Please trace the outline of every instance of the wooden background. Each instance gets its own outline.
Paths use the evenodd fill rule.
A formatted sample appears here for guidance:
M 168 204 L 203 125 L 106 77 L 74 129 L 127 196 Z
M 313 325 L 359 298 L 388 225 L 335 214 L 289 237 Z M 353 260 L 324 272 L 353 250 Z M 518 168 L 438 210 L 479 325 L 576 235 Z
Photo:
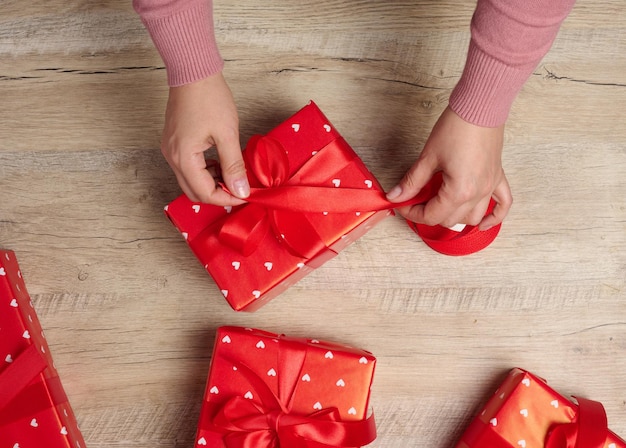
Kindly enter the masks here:
M 516 201 L 497 241 L 483 253 L 452 259 L 429 250 L 397 217 L 386 220 L 345 251 L 255 314 L 234 313 L 161 211 L 180 191 L 158 150 L 167 93 L 164 67 L 128 0 L 3 0 L 0 6 L 0 246 L 15 250 L 63 381 L 90 448 L 192 447 L 216 327 L 226 324 L 251 326 L 292 335 L 324 338 L 370 349 L 379 359 L 372 400 L 380 435 L 372 447 L 451 447 L 475 413 L 512 366 L 521 366 L 548 379 L 561 393 L 585 396 L 604 402 L 613 430 L 626 436 L 626 56 L 626 4 L 620 0 L 579 0 L 551 50 L 516 100 L 507 128 L 504 164 Z M 298 0 L 215 0 L 216 27 L 228 78 L 240 110 L 242 140 L 268 130 L 313 98 L 387 189 L 393 186 L 416 157 L 462 70 L 474 1 Z

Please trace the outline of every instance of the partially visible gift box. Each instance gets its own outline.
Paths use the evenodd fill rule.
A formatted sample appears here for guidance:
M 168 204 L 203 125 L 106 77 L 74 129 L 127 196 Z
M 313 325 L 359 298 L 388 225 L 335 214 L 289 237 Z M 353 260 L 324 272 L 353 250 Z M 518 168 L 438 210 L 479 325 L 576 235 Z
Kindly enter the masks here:
M 378 182 L 315 104 L 312 102 L 263 137 L 253 137 L 244 151 L 248 175 L 254 191 L 250 198 L 261 202 L 235 207 L 221 207 L 191 202 L 184 194 L 166 206 L 166 214 L 182 234 L 198 259 L 213 278 L 231 307 L 238 311 L 254 311 L 333 257 L 387 216 L 393 214 L 391 210 L 354 210 L 357 193 L 369 194 L 376 199 L 384 200 L 384 194 Z M 298 210 L 322 206 L 321 210 L 302 212 Z
M 368 405 L 376 358 L 369 352 L 333 343 L 311 339 L 297 339 L 255 329 L 227 326 L 218 328 L 196 438 L 196 447 L 231 448 L 253 447 L 258 448 L 289 447 L 357 447 L 369 444 L 376 436 L 373 414 L 368 417 Z
M 0 448 L 85 448 L 85 443 L 77 426 L 75 418 L 62 386 L 41 327 L 24 283 L 15 254 L 11 251 L 0 250 Z
M 606 415 L 603 407 L 600 403 L 581 398 L 575 398 L 571 401 L 550 388 L 544 380 L 522 369 L 515 368 L 510 373 L 481 412 L 473 421 L 455 448 L 626 448 L 626 442 L 608 429 Z

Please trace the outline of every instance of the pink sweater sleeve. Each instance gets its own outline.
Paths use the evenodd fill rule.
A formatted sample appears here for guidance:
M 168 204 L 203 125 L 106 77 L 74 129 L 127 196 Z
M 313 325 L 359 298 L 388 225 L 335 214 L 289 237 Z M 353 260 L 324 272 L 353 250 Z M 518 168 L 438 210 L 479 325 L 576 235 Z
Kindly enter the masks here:
M 465 67 L 461 78 L 450 97 L 450 107 L 465 120 L 476 125 L 488 127 L 497 127 L 506 121 L 513 101 L 532 72 L 551 47 L 560 27 L 572 8 L 575 0 L 479 0 L 471 24 L 471 39 Z
M 196 81 L 205 78 L 222 70 L 224 64 L 215 41 L 212 0 L 133 0 L 133 6 L 141 18 L 166 66 L 169 86 L 178 86 Z

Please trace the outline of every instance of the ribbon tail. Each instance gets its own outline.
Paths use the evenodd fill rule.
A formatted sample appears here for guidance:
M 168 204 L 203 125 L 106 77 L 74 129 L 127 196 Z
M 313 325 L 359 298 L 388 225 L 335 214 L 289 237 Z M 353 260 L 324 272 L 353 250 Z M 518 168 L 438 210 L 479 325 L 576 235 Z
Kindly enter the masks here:
M 313 416 L 305 423 L 292 426 L 292 431 L 298 436 L 308 441 L 306 447 L 310 448 L 355 447 L 364 446 L 369 444 L 375 440 L 377 435 L 374 415 L 372 414 L 367 419 L 355 421 L 316 420 Z

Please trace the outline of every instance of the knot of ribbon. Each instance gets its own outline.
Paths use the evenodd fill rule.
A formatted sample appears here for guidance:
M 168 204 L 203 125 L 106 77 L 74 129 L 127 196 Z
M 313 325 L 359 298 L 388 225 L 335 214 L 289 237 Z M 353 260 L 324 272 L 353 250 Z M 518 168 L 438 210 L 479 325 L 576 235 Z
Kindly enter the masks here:
M 545 443 L 545 448 L 604 448 L 608 433 L 608 429 L 606 413 L 602 404 L 598 402 L 576 397 L 578 404 L 578 411 L 574 420 L 570 423 L 555 425 L 548 433 Z
M 362 446 L 371 443 L 376 438 L 376 429 L 373 415 L 363 420 L 355 421 L 343 421 L 337 408 L 325 408 L 306 415 L 292 411 L 295 390 L 306 355 L 306 350 L 302 350 L 302 341 L 281 336 L 278 343 L 278 391 L 276 395 L 261 378 L 243 363 L 230 360 L 246 378 L 254 389 L 258 401 L 235 396 L 221 404 L 207 402 L 208 411 L 201 424 L 201 428 L 214 430 L 224 434 L 223 441 L 227 448 L 277 448 L 281 447 L 300 448 L 321 448 Z
M 270 136 L 252 136 L 243 154 L 251 187 L 248 203 L 238 207 L 220 223 L 219 240 L 246 256 L 254 252 L 270 230 L 292 254 L 309 260 L 328 247 L 306 215 L 312 213 L 347 213 L 379 211 L 426 202 L 436 195 L 442 182 L 442 173 L 436 173 L 428 184 L 411 200 L 401 203 L 393 203 L 387 200 L 383 192 L 376 189 L 336 187 L 329 184 L 333 174 L 341 171 L 359 159 L 342 138 L 338 137 L 317 152 L 300 167 L 291 167 L 286 151 L 278 140 Z M 481 232 L 474 226 L 467 226 L 461 233 L 439 226 L 428 226 L 409 222 L 409 226 L 434 250 L 449 255 L 464 255 L 479 251 L 491 243 L 499 231 L 500 225 Z M 487 213 L 491 213 L 496 202 L 492 199 Z

